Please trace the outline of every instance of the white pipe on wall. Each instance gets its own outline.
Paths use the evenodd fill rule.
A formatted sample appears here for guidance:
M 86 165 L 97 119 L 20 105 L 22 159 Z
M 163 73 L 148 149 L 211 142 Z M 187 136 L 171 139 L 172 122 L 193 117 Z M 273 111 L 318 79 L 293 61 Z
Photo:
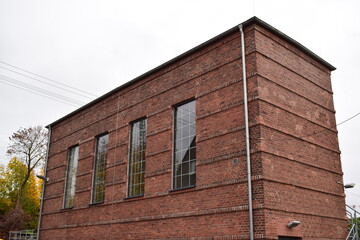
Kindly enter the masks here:
M 241 44 L 242 66 L 243 81 L 244 97 L 244 110 L 245 120 L 246 142 L 246 155 L 247 169 L 248 191 L 249 216 L 250 240 L 254 240 L 253 222 L 253 218 L 252 197 L 252 193 L 251 172 L 250 147 L 249 126 L 248 113 L 247 88 L 246 70 L 245 53 L 245 45 L 243 28 L 242 24 L 238 25 L 241 35 Z

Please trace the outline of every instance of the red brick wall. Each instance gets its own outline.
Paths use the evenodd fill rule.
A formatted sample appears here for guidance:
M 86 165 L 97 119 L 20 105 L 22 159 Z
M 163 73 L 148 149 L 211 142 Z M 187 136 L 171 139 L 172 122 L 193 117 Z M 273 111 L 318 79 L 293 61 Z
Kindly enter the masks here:
M 344 194 L 342 184 L 342 174 L 330 77 L 330 71 L 288 43 L 258 26 L 254 32 L 256 44 L 257 76 L 258 87 L 257 87 L 259 114 L 258 121 L 261 131 L 261 141 L 262 151 L 261 155 L 263 170 L 263 181 L 266 237 L 270 239 L 277 239 L 278 235 L 302 237 L 304 239 L 345 239 L 346 233 Z M 287 223 L 294 220 L 300 221 L 301 225 L 291 230 L 286 227 Z
M 51 180 L 46 185 L 40 239 L 113 239 L 168 239 L 177 238 L 210 239 L 249 239 L 249 226 L 245 150 L 244 115 L 240 41 L 239 32 L 228 35 L 207 46 L 168 65 L 104 99 L 52 126 L 47 175 Z M 331 128 L 335 123 L 329 70 L 296 48 L 259 26 L 253 25 L 245 29 L 246 60 L 247 64 L 253 191 L 254 225 L 256 239 L 277 239 L 278 235 L 301 236 L 305 239 L 322 236 L 317 229 L 319 221 L 325 221 L 334 228 L 327 233 L 337 239 L 342 239 L 345 230 L 343 189 L 335 182 L 342 180 L 336 128 Z M 196 98 L 197 138 L 196 187 L 179 191 L 172 191 L 173 117 L 173 105 L 191 98 Z M 142 117 L 147 117 L 147 136 L 145 192 L 143 197 L 126 199 L 128 153 L 130 122 Z M 105 202 L 101 204 L 90 205 L 95 143 L 96 136 L 105 132 L 109 132 L 109 147 L 106 174 Z M 80 152 L 74 205 L 73 209 L 62 209 L 68 147 L 79 144 Z M 283 228 L 289 220 L 299 220 L 303 223 L 293 232 Z M 306 138 L 300 137 L 314 132 L 323 132 Z M 268 141 L 288 138 L 292 141 Z M 233 163 L 234 158 L 238 158 L 238 164 Z

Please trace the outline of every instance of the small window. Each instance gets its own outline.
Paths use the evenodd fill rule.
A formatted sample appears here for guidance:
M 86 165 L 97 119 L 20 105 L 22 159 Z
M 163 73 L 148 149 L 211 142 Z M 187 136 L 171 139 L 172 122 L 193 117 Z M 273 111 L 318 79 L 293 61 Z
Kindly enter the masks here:
M 65 191 L 64 208 L 69 208 L 73 207 L 74 201 L 75 192 L 76 184 L 76 177 L 78 164 L 79 148 L 78 146 L 75 146 L 69 149 L 68 158 L 68 163 L 67 170 L 65 187 Z
M 177 189 L 195 186 L 196 182 L 196 171 L 195 167 L 196 163 L 196 116 L 195 101 L 191 101 L 175 108 L 175 126 L 174 149 L 173 179 L 173 188 Z
M 129 171 L 128 178 L 129 176 L 128 195 L 129 197 L 140 196 L 144 194 L 145 174 L 145 165 L 146 143 L 146 119 L 142 119 L 132 124 L 131 134 L 131 138 L 129 162 Z
M 101 136 L 97 138 L 96 143 L 96 153 L 94 163 L 94 171 L 93 184 L 92 203 L 99 203 L 104 201 L 105 193 L 105 188 L 106 166 L 107 157 L 108 143 L 108 134 Z

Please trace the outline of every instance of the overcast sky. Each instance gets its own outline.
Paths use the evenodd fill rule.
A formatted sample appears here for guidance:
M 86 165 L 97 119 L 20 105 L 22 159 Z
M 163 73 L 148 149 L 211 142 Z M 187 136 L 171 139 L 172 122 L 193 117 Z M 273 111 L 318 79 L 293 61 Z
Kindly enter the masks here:
M 5 154 L 9 136 L 20 128 L 38 125 L 46 125 L 69 113 L 95 97 L 89 93 L 99 96 L 211 38 L 231 28 L 255 15 L 299 42 L 336 67 L 332 77 L 337 123 L 341 122 L 360 112 L 360 13 L 360 0 L 322 0 L 280 1 L 258 0 L 217 1 L 203 0 L 162 1 L 74 0 L 69 1 L 41 0 L 0 0 L 0 163 L 7 164 L 8 158 Z M 346 190 L 348 204 L 360 205 L 360 115 L 338 126 L 342 163 L 345 183 L 353 182 L 357 184 L 354 189 Z

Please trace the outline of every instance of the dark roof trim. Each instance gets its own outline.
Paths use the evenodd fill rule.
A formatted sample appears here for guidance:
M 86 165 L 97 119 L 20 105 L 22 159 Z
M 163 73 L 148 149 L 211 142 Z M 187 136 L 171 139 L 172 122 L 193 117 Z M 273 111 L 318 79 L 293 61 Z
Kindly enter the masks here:
M 124 84 L 118 87 L 96 99 L 92 101 L 70 113 L 50 124 L 46 127 L 48 128 L 66 119 L 87 108 L 92 105 L 97 103 L 111 95 L 121 90 L 150 75 L 164 67 L 165 67 L 177 61 L 182 58 L 191 54 L 211 44 L 224 37 L 237 31 L 239 31 L 239 27 L 237 26 L 232 28 L 213 38 L 195 47 L 172 59 L 162 64 Z M 291 43 L 296 46 L 319 62 L 321 63 L 332 71 L 336 69 L 336 68 L 324 60 L 307 48 L 298 42 L 265 22 L 255 16 L 240 24 L 245 27 L 251 24 L 257 24 L 263 27 L 287 41 Z
M 300 43 L 285 34 L 277 29 L 268 24 L 260 19 L 256 17 L 254 17 L 242 23 L 244 26 L 248 25 L 252 23 L 255 23 L 262 26 L 271 32 L 277 35 L 292 44 L 299 48 L 303 51 L 322 64 L 332 71 L 336 70 L 336 68 L 332 65 L 307 48 Z

